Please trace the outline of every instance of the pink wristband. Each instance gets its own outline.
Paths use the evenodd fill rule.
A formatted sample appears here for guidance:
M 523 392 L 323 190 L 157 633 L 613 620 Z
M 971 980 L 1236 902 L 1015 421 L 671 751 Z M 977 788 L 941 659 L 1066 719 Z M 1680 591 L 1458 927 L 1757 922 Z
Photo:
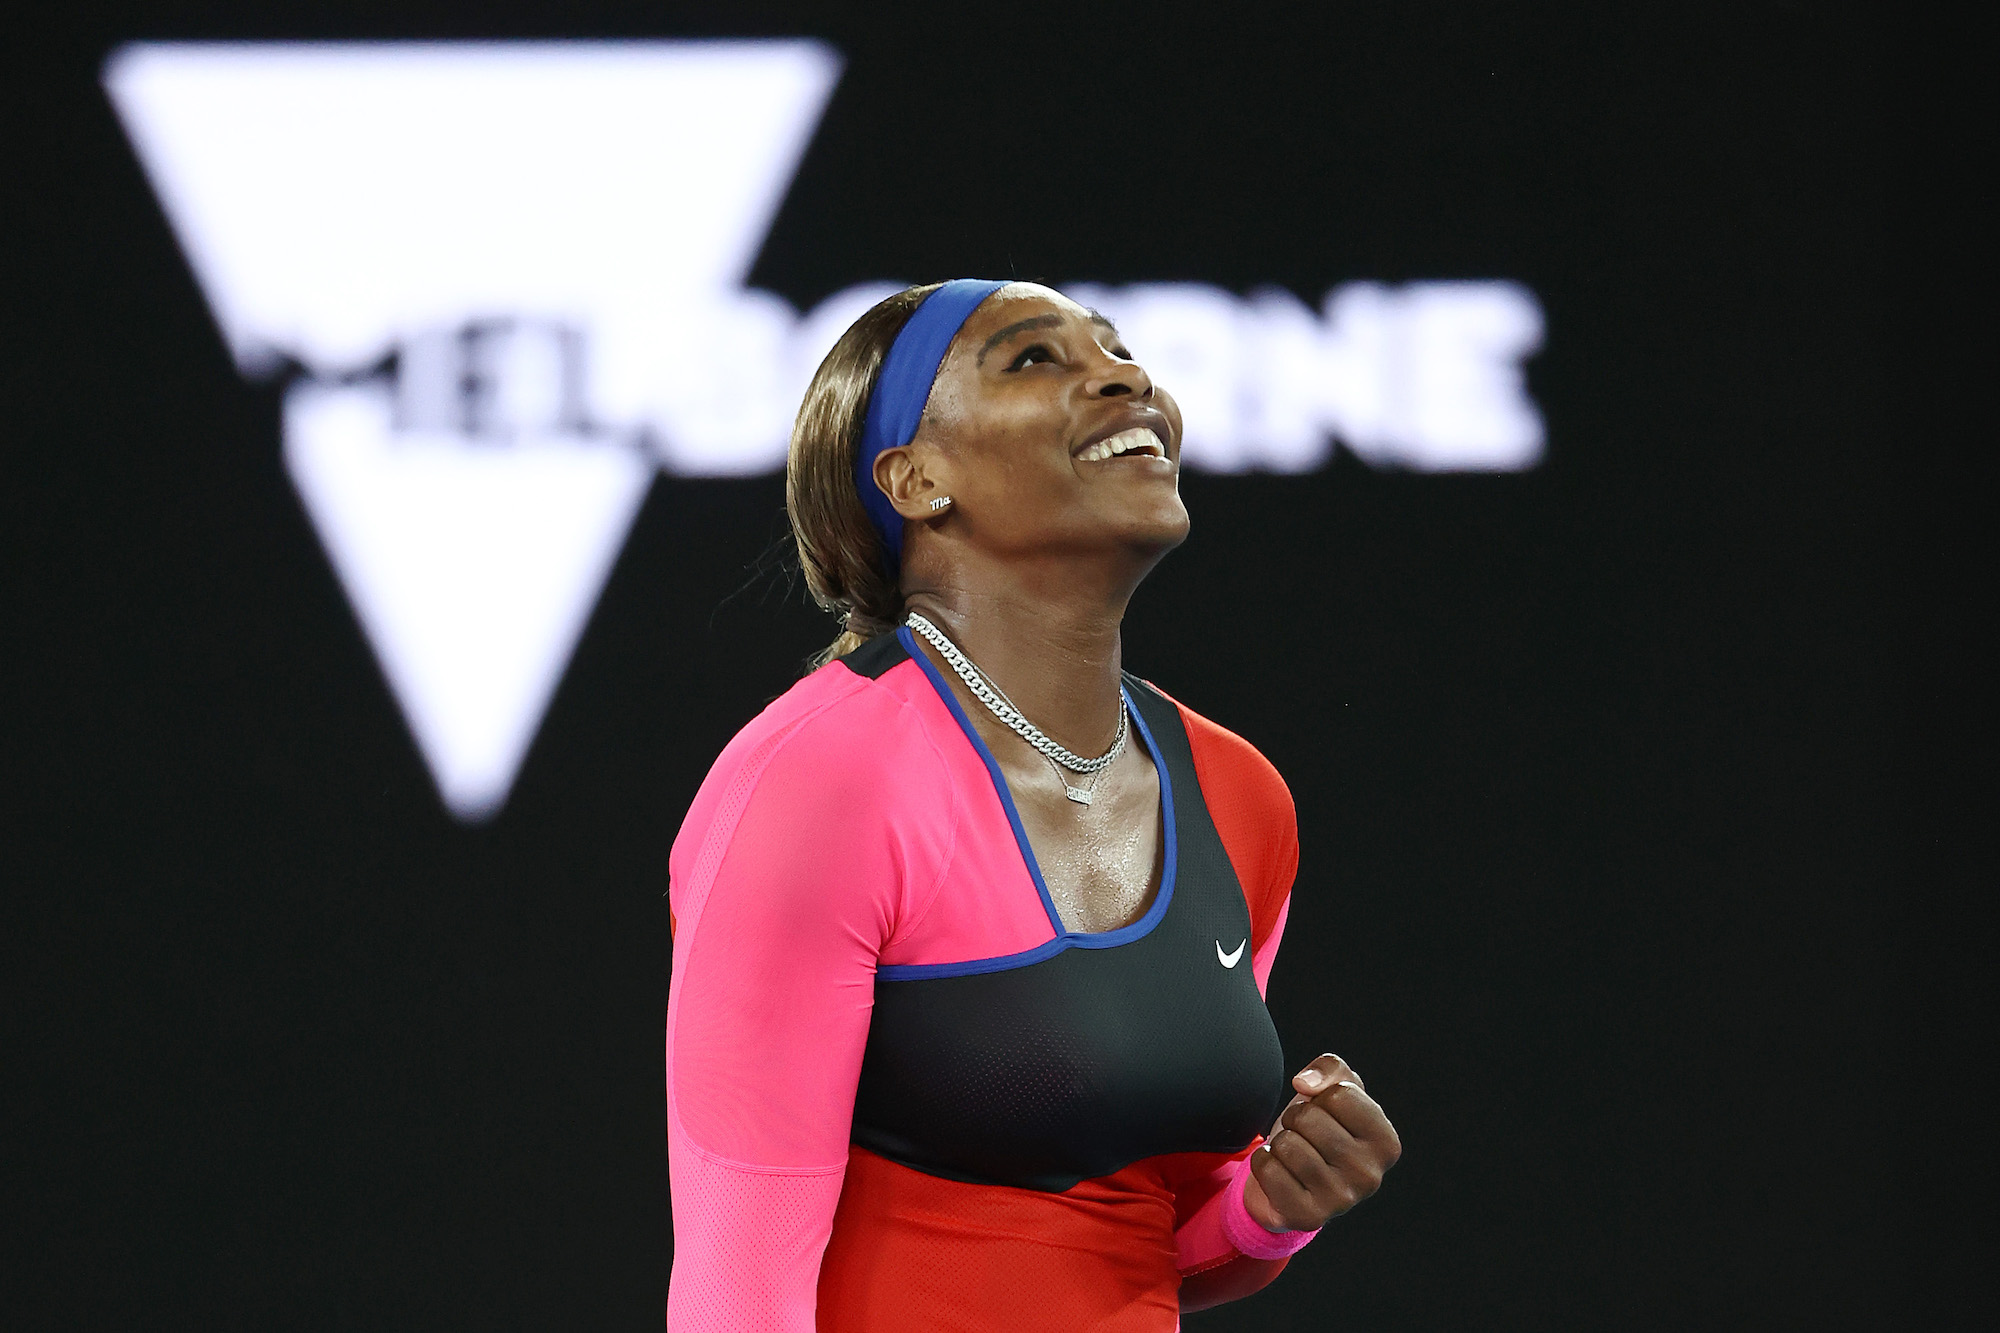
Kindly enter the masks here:
M 1287 1258 L 1302 1249 L 1319 1233 L 1319 1229 L 1304 1231 L 1271 1232 L 1251 1216 L 1244 1201 L 1244 1189 L 1256 1151 L 1261 1151 L 1261 1145 L 1242 1161 L 1232 1182 L 1225 1192 L 1227 1196 L 1221 1215 L 1223 1235 L 1237 1251 L 1245 1256 L 1265 1260 Z

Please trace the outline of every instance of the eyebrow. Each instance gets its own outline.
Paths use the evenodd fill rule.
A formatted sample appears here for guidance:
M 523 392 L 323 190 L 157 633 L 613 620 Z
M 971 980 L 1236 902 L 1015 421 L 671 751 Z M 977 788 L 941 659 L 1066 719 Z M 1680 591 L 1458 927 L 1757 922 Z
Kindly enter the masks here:
M 983 365 L 984 357 L 997 346 L 1020 333 L 1034 329 L 1051 328 L 1061 324 L 1062 316 L 1050 313 L 1021 320 L 1007 326 L 991 335 L 982 345 L 976 358 L 975 365 Z M 1115 335 L 1119 332 L 1114 323 L 1099 311 L 1092 309 L 1088 311 L 1091 322 L 1102 326 Z
M 1045 314 L 1014 322 L 990 336 L 981 347 L 975 365 L 981 365 L 986 355 L 995 347 L 1010 338 L 1030 329 L 1047 328 L 1059 325 L 1062 318 L 1055 314 Z

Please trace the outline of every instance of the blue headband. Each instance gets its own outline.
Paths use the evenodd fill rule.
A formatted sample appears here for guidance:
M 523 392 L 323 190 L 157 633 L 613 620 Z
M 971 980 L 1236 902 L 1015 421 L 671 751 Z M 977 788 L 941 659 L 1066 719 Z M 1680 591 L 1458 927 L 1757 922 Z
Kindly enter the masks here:
M 872 477 L 875 460 L 884 450 L 908 445 L 916 434 L 937 373 L 955 335 L 976 308 L 1005 282 L 959 278 L 941 285 L 918 305 L 896 338 L 884 362 L 869 401 L 856 466 L 856 485 L 866 512 L 881 537 L 892 564 L 900 563 L 904 520 Z

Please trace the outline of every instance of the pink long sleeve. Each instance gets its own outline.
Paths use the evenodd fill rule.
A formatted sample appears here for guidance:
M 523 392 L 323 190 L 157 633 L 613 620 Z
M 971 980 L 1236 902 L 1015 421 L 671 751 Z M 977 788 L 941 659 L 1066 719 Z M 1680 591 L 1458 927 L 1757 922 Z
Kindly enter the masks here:
M 905 703 L 866 680 L 837 669 L 820 672 L 769 709 L 725 750 L 694 803 L 671 857 L 671 902 L 676 925 L 667 1025 L 668 1139 L 675 1245 L 667 1314 L 671 1333 L 811 1333 L 818 1273 L 842 1188 L 856 1087 L 869 1024 L 876 961 L 903 929 L 920 917 L 950 858 L 956 800 L 927 734 Z M 893 789 L 898 818 L 868 792 Z

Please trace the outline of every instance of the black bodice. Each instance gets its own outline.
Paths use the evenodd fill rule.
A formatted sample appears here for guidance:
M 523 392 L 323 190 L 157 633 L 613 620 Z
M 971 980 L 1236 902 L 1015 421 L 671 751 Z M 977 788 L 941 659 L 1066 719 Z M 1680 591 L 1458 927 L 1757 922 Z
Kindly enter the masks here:
M 853 1143 L 918 1171 L 955 1180 L 1059 1191 L 1151 1156 L 1183 1151 L 1238 1151 L 1267 1128 L 1287 1096 L 1280 1042 L 1255 983 L 1248 944 L 1251 925 L 1243 891 L 1204 803 L 1183 721 L 1175 704 L 1129 676 L 1126 688 L 1169 792 L 1169 858 L 1154 906 L 1140 922 L 1119 931 L 1064 935 L 1048 946 L 1008 959 L 929 967 L 884 967 L 879 975 L 852 1127 Z M 853 654 L 850 665 L 873 676 L 913 652 L 890 635 Z

